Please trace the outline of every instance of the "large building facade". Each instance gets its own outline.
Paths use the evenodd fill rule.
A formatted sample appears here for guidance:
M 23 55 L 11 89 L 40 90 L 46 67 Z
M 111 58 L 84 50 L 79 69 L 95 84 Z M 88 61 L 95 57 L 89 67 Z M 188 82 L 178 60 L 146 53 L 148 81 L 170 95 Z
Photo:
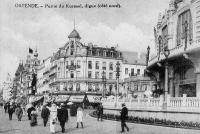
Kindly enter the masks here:
M 46 89 L 39 88 L 45 85 L 48 85 L 48 89 L 45 87 L 50 92 L 57 92 L 61 91 L 72 92 L 93 92 L 101 94 L 116 94 L 116 86 L 117 82 L 116 77 L 116 73 L 117 61 L 119 64 L 120 69 L 119 84 L 119 92 L 123 93 L 124 87 L 124 79 L 129 77 L 138 75 L 139 76 L 144 76 L 144 71 L 146 67 L 145 59 L 146 57 L 144 53 L 140 54 L 133 52 L 123 52 L 118 50 L 114 47 L 109 48 L 105 47 L 101 47 L 94 45 L 90 43 L 86 45 L 81 42 L 81 38 L 78 32 L 74 29 L 68 36 L 68 42 L 55 53 L 50 57 L 50 61 L 46 60 L 42 63 L 40 69 L 38 69 L 39 79 L 43 80 L 37 83 L 39 84 L 38 88 L 38 92 L 44 92 Z M 47 63 L 48 61 L 48 65 L 44 65 Z
M 182 97 L 185 93 L 187 97 L 199 97 L 200 95 L 200 53 L 199 55 L 200 49 L 200 4 L 200 0 L 171 0 L 169 4 L 169 8 L 163 15 L 159 14 L 157 25 L 154 29 L 156 54 L 151 54 L 151 57 L 148 63 L 147 71 L 148 71 L 150 76 L 156 81 L 157 85 L 157 89 L 160 89 L 164 91 L 172 97 Z

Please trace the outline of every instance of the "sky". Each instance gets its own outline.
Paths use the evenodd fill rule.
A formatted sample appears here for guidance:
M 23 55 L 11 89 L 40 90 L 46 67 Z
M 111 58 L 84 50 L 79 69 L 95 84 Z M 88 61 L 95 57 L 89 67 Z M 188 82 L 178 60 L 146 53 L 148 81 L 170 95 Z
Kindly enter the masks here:
M 118 46 L 119 50 L 127 51 L 146 52 L 147 45 L 149 45 L 153 51 L 154 44 L 153 27 L 156 25 L 159 12 L 164 13 L 165 9 L 167 9 L 169 4 L 169 0 L 0 0 L 0 74 L 0 84 L 5 81 L 8 73 L 13 77 L 20 60 L 25 60 L 26 56 L 27 56 L 29 47 L 35 50 L 37 48 L 39 55 L 39 59 L 44 59 L 50 56 L 66 43 L 69 39 L 67 37 L 74 28 L 74 24 L 81 37 L 81 42 L 86 44 L 91 42 L 96 45 L 104 47 Z M 15 7 L 16 4 L 24 4 L 26 3 L 37 4 L 45 6 L 45 4 L 54 5 L 65 4 L 81 4 L 83 5 L 88 4 L 92 5 L 103 4 L 120 4 L 122 8 L 23 8 Z

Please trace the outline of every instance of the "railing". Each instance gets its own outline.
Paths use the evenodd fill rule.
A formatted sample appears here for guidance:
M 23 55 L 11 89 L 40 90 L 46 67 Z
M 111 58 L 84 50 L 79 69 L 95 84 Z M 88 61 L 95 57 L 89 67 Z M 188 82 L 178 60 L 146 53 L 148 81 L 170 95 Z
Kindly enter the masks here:
M 123 99 L 118 99 L 117 104 L 115 98 L 109 99 L 105 99 L 102 101 L 104 108 L 111 108 L 109 109 L 117 108 L 121 108 L 121 104 L 124 103 L 125 103 L 127 107 L 131 110 L 145 110 L 160 111 L 164 110 L 164 111 L 168 110 L 167 111 L 188 112 L 200 112 L 200 98 L 194 97 L 186 97 L 185 93 L 183 96 L 184 97 L 172 97 L 168 96 L 166 101 L 165 103 L 167 103 L 166 107 L 164 109 L 164 98 L 163 96 L 160 96 L 160 98 L 141 98 Z

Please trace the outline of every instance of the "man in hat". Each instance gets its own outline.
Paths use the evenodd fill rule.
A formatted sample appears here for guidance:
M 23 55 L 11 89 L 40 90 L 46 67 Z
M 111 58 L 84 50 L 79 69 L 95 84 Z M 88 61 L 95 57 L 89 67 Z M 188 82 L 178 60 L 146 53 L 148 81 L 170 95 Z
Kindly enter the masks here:
M 46 104 L 44 104 L 42 109 L 41 116 L 43 119 L 44 127 L 46 127 L 46 123 L 47 124 L 50 113 L 50 111 L 46 106 Z
M 65 107 L 63 103 L 61 103 L 61 107 L 62 108 L 58 109 L 58 114 L 57 112 L 58 121 L 60 122 L 61 130 L 62 128 L 62 133 L 66 132 L 65 131 L 65 124 L 68 120 L 68 111 Z
M 97 108 L 97 120 L 98 122 L 100 118 L 101 120 L 102 122 L 103 120 L 102 121 L 103 114 L 103 107 L 102 103 L 100 103 Z
M 128 132 L 129 130 L 129 129 L 127 125 L 126 124 L 126 120 L 128 117 L 128 110 L 125 105 L 125 103 L 123 103 L 122 106 L 122 110 L 120 111 L 121 115 L 121 127 L 122 131 L 120 132 L 124 132 L 124 126 L 127 130 Z

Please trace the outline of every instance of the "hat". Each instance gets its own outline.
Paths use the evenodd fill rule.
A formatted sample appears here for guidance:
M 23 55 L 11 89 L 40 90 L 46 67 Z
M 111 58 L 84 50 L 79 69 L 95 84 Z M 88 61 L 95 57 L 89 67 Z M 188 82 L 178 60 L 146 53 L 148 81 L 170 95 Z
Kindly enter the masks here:
M 64 106 L 64 103 L 61 103 L 61 106 Z

